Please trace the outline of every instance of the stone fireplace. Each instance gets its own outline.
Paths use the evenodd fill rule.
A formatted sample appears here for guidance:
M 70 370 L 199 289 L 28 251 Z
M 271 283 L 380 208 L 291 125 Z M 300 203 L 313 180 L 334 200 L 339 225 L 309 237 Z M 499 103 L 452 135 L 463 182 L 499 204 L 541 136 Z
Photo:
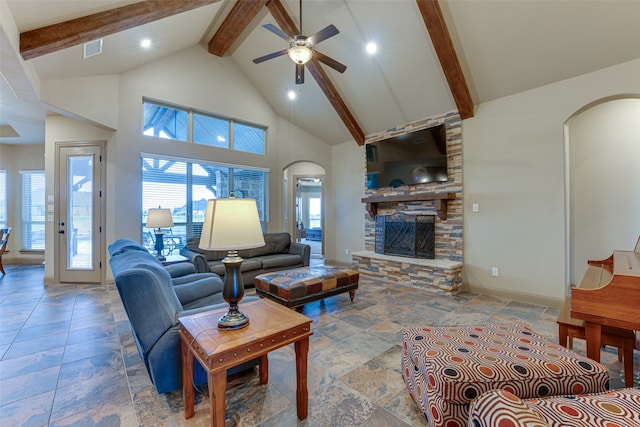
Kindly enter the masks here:
M 367 204 L 367 214 L 365 214 L 365 250 L 352 253 L 353 265 L 361 274 L 447 294 L 456 294 L 462 288 L 462 271 L 463 249 L 462 231 L 463 223 L 462 212 L 462 150 L 461 119 L 456 111 L 410 123 L 380 133 L 367 136 L 366 142 L 372 142 L 392 136 L 446 123 L 447 162 L 449 181 L 443 182 L 384 188 L 375 190 L 366 189 L 362 201 Z M 432 259 L 416 256 L 377 253 L 376 246 L 380 244 L 376 239 L 377 217 L 382 216 L 417 216 L 421 215 L 433 217 L 434 252 Z
M 376 215 L 375 222 L 375 252 L 379 254 L 394 255 L 430 259 L 435 259 L 435 215 L 409 215 L 402 213 L 391 215 Z

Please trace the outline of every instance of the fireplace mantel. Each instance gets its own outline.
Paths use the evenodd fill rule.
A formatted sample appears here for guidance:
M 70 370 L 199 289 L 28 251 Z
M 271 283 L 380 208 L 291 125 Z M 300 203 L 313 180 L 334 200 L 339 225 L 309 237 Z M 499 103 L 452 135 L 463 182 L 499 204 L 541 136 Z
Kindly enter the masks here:
M 362 202 L 367 204 L 366 208 L 371 218 L 374 218 L 377 213 L 377 207 L 378 203 L 391 203 L 417 201 L 434 201 L 434 206 L 439 218 L 442 220 L 447 220 L 447 204 L 448 200 L 455 200 L 456 196 L 456 193 L 440 193 L 436 194 L 418 194 L 398 195 L 380 196 L 366 197 L 361 199 Z

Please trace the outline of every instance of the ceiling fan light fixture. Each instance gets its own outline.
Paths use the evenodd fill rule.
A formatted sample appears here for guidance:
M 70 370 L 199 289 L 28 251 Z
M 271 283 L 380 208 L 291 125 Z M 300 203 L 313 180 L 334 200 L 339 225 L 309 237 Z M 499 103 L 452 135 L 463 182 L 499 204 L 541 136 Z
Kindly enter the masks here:
M 291 47 L 288 51 L 288 55 L 295 63 L 300 65 L 305 64 L 312 58 L 313 53 L 311 49 L 305 45 L 297 44 Z

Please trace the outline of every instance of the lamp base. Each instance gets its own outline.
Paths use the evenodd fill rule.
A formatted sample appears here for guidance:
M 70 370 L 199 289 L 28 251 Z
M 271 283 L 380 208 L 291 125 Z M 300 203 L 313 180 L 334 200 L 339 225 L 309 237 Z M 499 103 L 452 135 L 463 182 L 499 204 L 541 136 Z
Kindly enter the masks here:
M 166 259 L 162 254 L 163 249 L 164 251 L 163 233 L 160 231 L 156 231 L 155 234 L 155 241 L 154 248 L 156 251 L 156 257 L 161 261 L 165 261 Z
M 249 317 L 243 313 L 239 311 L 236 306 L 236 310 L 231 309 L 223 316 L 218 320 L 218 329 L 228 330 L 239 329 L 243 328 L 249 325 Z
M 225 301 L 229 303 L 229 311 L 218 320 L 218 329 L 228 330 L 233 329 L 240 329 L 249 325 L 249 317 L 238 310 L 238 304 L 242 299 L 244 295 L 244 286 L 241 274 L 241 268 L 242 258 L 238 256 L 237 251 L 229 251 L 227 257 L 222 260 L 225 267 L 225 274 L 223 288 L 223 297 Z

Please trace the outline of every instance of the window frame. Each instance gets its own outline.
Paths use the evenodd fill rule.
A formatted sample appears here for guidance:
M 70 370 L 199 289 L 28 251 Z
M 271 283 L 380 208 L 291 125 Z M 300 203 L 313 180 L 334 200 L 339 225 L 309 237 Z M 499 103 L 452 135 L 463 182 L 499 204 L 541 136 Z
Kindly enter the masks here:
M 267 141 L 268 127 L 247 121 L 221 115 L 210 112 L 169 103 L 145 97 L 143 97 L 142 101 L 143 118 L 142 123 L 142 135 L 154 138 L 171 141 L 191 143 L 220 149 L 265 156 L 267 155 Z M 144 127 L 145 123 L 144 117 L 145 113 L 145 107 L 147 104 L 171 109 L 187 113 L 187 136 L 186 140 L 147 134 Z M 196 124 L 195 115 L 210 118 L 226 122 L 228 135 L 227 147 L 195 141 L 194 134 L 197 132 L 195 128 Z M 262 145 L 261 152 L 237 149 L 234 130 L 235 130 L 235 124 L 256 129 L 262 131 Z
M 145 183 L 150 182 L 160 185 L 167 183 L 182 185 L 180 181 L 184 176 L 185 189 L 179 191 L 179 196 L 184 195 L 184 200 L 174 199 L 171 194 L 167 194 L 167 201 L 173 200 L 180 205 L 184 202 L 183 206 L 169 206 L 161 204 L 163 208 L 171 208 L 174 224 L 173 229 L 184 230 L 184 234 L 180 231 L 172 237 L 165 237 L 165 243 L 168 239 L 172 239 L 183 246 L 190 238 L 199 236 L 202 223 L 194 220 L 195 213 L 192 205 L 199 200 L 194 200 L 194 188 L 213 184 L 218 190 L 218 198 L 230 197 L 231 192 L 244 189 L 236 187 L 236 174 L 240 171 L 263 173 L 255 182 L 262 187 L 261 197 L 252 197 L 256 190 L 251 194 L 238 194 L 237 197 L 248 197 L 256 198 L 262 226 L 265 233 L 268 229 L 269 219 L 269 181 L 270 169 L 243 165 L 215 162 L 198 159 L 184 158 L 143 152 L 140 156 L 141 178 L 141 208 L 140 227 L 141 241 L 150 246 L 154 237 L 153 230 L 146 228 L 146 212 L 151 207 L 156 207 L 158 197 L 145 199 Z M 179 172 L 165 181 L 160 180 L 160 175 L 153 180 L 147 180 L 145 174 L 155 174 L 155 172 L 144 168 L 157 163 L 158 171 L 164 170 L 160 173 L 168 173 L 172 165 L 167 166 L 167 162 L 185 163 L 185 167 L 178 165 Z M 206 177 L 193 172 L 196 166 L 210 168 L 213 173 L 221 169 L 227 169 L 226 174 L 221 181 L 211 182 L 211 176 Z M 180 220 L 180 214 L 176 215 L 174 209 L 184 207 L 184 220 Z M 217 188 L 222 184 L 226 184 L 226 188 Z M 244 184 L 251 184 L 250 180 Z

